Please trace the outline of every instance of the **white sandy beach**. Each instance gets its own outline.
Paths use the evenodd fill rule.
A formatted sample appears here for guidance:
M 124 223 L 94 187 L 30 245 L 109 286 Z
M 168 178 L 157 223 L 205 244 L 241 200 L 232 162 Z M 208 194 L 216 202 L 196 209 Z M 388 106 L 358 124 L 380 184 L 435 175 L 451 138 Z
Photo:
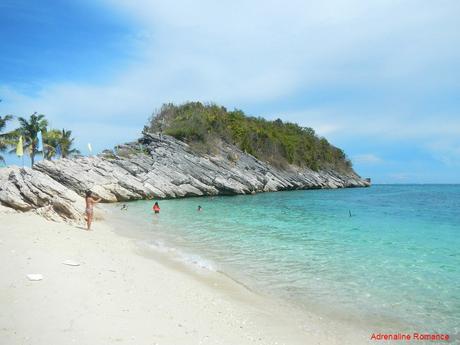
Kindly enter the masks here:
M 45 345 L 62 344 L 96 345 L 101 344 L 169 344 L 173 345 L 214 344 L 355 344 L 368 343 L 369 333 L 355 330 L 348 326 L 312 315 L 300 313 L 254 293 L 218 273 L 198 274 L 173 262 L 141 253 L 134 240 L 118 235 L 103 221 L 96 221 L 93 231 L 48 221 L 32 213 L 0 213 L 0 323 L 0 344 L 10 345 L 21 344 Z M 28 281 L 26 274 L 41 273 L 44 278 L 40 281 Z M 80 266 L 69 266 L 62 263 L 67 260 L 79 262 Z

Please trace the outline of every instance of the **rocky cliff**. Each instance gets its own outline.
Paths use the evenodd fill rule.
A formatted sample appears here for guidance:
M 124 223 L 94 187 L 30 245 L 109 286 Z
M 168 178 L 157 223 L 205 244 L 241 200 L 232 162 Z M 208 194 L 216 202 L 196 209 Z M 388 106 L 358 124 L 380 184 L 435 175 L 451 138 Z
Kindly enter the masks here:
M 83 223 L 84 199 L 75 192 L 59 183 L 47 175 L 38 171 L 28 168 L 11 167 L 11 168 L 0 169 L 0 211 L 6 212 L 9 209 L 25 212 L 26 211 L 33 211 L 49 219 L 57 221 L 62 220 L 72 223 Z
M 332 170 L 314 171 L 293 166 L 288 169 L 281 170 L 261 161 L 231 145 L 223 143 L 218 148 L 218 154 L 209 155 L 196 153 L 185 143 L 168 136 L 160 136 L 156 134 L 146 134 L 138 141 L 119 146 L 113 151 L 106 151 L 98 156 L 63 159 L 51 161 L 47 160 L 35 164 L 34 169 L 22 168 L 9 168 L 0 170 L 0 204 L 22 211 L 36 210 L 53 219 L 61 219 L 75 221 L 82 221 L 84 191 L 90 190 L 106 202 L 111 202 L 158 198 L 171 198 L 210 195 L 229 195 L 288 190 L 328 188 L 363 187 L 369 186 L 369 182 L 362 179 L 354 172 L 340 172 Z

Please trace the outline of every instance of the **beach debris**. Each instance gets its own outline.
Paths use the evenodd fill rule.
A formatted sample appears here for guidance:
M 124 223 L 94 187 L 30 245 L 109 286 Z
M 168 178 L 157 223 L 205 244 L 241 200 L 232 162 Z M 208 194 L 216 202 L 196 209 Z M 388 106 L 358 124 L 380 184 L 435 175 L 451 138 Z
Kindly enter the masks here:
M 62 264 L 70 266 L 80 266 L 80 263 L 76 261 L 72 260 L 66 260 L 62 262 Z
M 41 281 L 43 279 L 43 275 L 41 274 L 27 274 L 27 278 L 31 281 Z

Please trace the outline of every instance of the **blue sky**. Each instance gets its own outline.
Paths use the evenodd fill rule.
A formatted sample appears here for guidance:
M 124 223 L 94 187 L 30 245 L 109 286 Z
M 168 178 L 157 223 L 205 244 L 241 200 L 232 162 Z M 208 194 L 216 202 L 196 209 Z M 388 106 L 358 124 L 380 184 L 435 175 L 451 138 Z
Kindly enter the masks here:
M 167 1 L 143 0 L 59 1 L 3 0 L 0 4 L 0 113 L 27 116 L 36 111 L 45 114 L 53 127 L 72 129 L 77 139 L 77 145 L 85 153 L 87 141 L 98 151 L 136 138 L 150 114 L 163 103 L 193 100 L 217 103 L 271 119 L 280 118 L 312 127 L 331 142 L 345 150 L 360 175 L 372 177 L 376 183 L 460 183 L 460 49 L 460 3 L 455 0 L 426 1 L 422 0 L 386 1 L 336 0 L 320 1 Z M 8 163 L 17 163 L 16 158 L 9 156 Z

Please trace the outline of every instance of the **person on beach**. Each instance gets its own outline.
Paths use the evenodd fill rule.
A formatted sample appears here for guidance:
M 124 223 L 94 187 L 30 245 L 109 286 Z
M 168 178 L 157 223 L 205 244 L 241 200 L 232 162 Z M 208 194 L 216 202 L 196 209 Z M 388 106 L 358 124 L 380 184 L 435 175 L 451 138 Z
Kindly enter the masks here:
M 160 212 L 160 208 L 158 202 L 155 202 L 154 207 L 153 205 L 153 210 L 155 214 L 158 214 Z
M 92 193 L 92 192 L 88 190 L 85 194 L 86 195 L 85 199 L 86 203 L 86 207 L 85 211 L 86 215 L 87 229 L 88 231 L 91 230 L 91 226 L 93 219 L 94 210 L 93 209 L 95 204 L 101 201 L 101 198 L 96 198 L 98 199 L 93 198 Z

